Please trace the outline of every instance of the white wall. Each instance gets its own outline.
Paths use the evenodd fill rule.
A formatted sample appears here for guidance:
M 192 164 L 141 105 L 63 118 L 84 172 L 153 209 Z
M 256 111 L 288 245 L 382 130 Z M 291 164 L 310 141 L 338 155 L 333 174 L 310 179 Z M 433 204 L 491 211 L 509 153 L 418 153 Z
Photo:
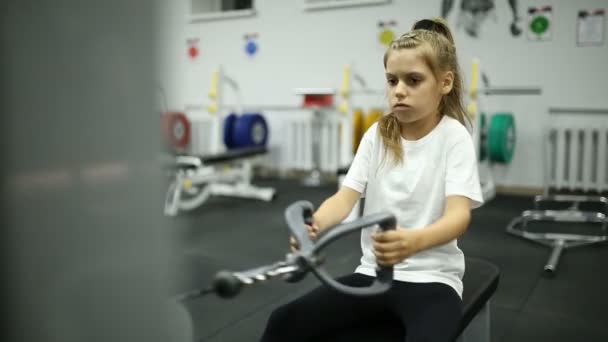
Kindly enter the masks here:
M 192 23 L 188 21 L 189 0 L 166 1 L 163 17 L 160 81 L 166 90 L 170 108 L 182 109 L 189 104 L 207 103 L 211 72 L 219 65 L 223 65 L 227 72 L 240 83 L 243 93 L 243 103 L 255 105 L 299 105 L 300 98 L 292 93 L 296 87 L 340 87 L 343 64 L 352 63 L 372 87 L 380 89 L 384 86 L 382 56 L 384 51 L 377 39 L 379 20 L 397 20 L 396 33 L 405 32 L 416 19 L 439 15 L 441 0 L 394 0 L 388 5 L 310 12 L 302 11 L 302 0 L 256 0 L 257 13 L 255 17 Z M 529 42 L 524 34 L 514 39 L 509 30 L 511 15 L 506 1 L 496 1 L 496 17 L 485 20 L 480 38 L 472 39 L 456 28 L 459 0 L 450 16 L 462 68 L 467 77 L 471 58 L 477 56 L 494 86 L 540 86 L 544 90 L 541 96 L 483 98 L 481 103 L 487 112 L 512 111 L 516 115 L 518 144 L 514 160 L 509 166 L 494 168 L 498 185 L 542 187 L 542 140 L 544 129 L 549 122 L 547 108 L 552 106 L 608 108 L 608 95 L 605 84 L 608 77 L 608 46 L 580 48 L 576 46 L 576 17 L 579 9 L 608 8 L 608 0 L 567 1 L 563 0 L 531 1 L 519 3 L 524 28 L 528 6 L 553 5 L 553 40 L 545 42 Z M 244 34 L 258 33 L 259 53 L 251 59 L 244 51 Z M 187 39 L 198 38 L 201 56 L 194 62 L 187 55 Z M 384 96 L 359 96 L 355 101 L 365 106 L 384 105 Z M 226 102 L 234 101 L 228 93 Z

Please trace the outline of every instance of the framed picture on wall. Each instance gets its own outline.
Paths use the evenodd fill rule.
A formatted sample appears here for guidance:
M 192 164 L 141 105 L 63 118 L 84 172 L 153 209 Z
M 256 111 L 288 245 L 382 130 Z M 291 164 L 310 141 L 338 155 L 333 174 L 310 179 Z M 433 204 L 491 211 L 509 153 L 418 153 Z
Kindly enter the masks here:
M 580 10 L 578 14 L 577 23 L 577 46 L 598 46 L 604 44 L 605 18 L 605 9 L 598 9 L 596 10 Z
M 205 21 L 227 19 L 254 16 L 256 13 L 254 3 L 255 0 L 190 0 L 190 9 L 189 18 L 191 22 Z
M 334 9 L 338 8 L 353 7 L 359 6 L 378 5 L 387 4 L 391 2 L 391 0 L 304 0 L 304 9 L 309 11 L 316 10 Z

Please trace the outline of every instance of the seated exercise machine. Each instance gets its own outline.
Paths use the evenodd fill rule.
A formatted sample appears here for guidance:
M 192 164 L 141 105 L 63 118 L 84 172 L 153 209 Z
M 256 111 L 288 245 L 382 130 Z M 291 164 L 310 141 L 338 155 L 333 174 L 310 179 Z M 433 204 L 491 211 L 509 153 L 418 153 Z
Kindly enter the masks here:
M 307 273 L 311 272 L 324 284 L 342 293 L 357 296 L 368 296 L 380 294 L 388 290 L 392 286 L 393 267 L 380 267 L 377 271 L 377 279 L 368 287 L 350 287 L 336 281 L 322 267 L 324 259 L 319 253 L 334 241 L 363 228 L 377 225 L 384 230 L 396 229 L 396 218 L 388 213 L 379 213 L 362 217 L 350 222 L 341 224 L 329 229 L 319 236 L 317 240 L 311 241 L 307 234 L 306 223 L 312 221 L 313 205 L 305 200 L 291 204 L 286 210 L 285 215 L 289 231 L 298 241 L 301 250 L 286 255 L 285 259 L 272 264 L 240 272 L 219 271 L 216 276 L 211 287 L 193 291 L 179 295 L 174 301 L 181 303 L 212 293 L 224 298 L 230 298 L 236 296 L 244 286 L 260 283 L 279 276 L 290 283 L 302 280 Z M 496 266 L 478 259 L 467 258 L 464 282 L 463 305 L 464 313 L 456 339 L 460 341 L 490 341 L 490 299 L 497 287 L 499 279 L 499 271 Z M 377 326 L 371 325 L 355 329 L 352 342 L 361 341 L 361 337 L 367 334 L 373 337 L 374 342 L 403 342 L 405 332 L 381 325 Z

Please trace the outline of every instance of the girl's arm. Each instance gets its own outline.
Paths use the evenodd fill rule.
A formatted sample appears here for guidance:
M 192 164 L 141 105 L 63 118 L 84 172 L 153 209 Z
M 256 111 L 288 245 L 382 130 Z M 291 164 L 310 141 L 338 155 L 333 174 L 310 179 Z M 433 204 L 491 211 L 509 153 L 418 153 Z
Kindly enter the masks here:
M 313 225 L 317 227 L 321 231 L 338 224 L 344 220 L 352 210 L 362 194 L 346 186 L 342 186 L 335 194 L 325 200 L 314 214 L 313 217 Z
M 447 243 L 458 238 L 465 233 L 469 225 L 471 217 L 471 203 L 469 198 L 462 196 L 447 196 L 446 203 L 442 217 L 433 223 L 422 229 L 413 230 L 417 235 L 417 248 L 419 252 L 433 247 Z
M 433 247 L 444 244 L 463 235 L 467 229 L 470 221 L 471 201 L 468 197 L 454 195 L 447 197 L 443 216 L 433 223 L 421 229 L 409 229 L 399 228 L 395 230 L 384 232 L 374 234 L 374 252 L 378 263 L 382 265 L 393 265 L 399 263 L 410 256 L 417 253 Z

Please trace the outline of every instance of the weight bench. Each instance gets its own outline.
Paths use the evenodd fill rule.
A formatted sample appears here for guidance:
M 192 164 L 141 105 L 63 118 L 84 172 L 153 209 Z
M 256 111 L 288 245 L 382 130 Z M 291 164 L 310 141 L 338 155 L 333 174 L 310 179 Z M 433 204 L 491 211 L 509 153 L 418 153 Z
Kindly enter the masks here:
M 204 203 L 211 196 L 224 196 L 257 199 L 270 202 L 275 196 L 276 192 L 275 188 L 268 188 L 256 187 L 251 184 L 252 172 L 252 159 L 265 155 L 268 151 L 266 147 L 249 147 L 230 150 L 224 153 L 205 156 L 179 155 L 165 158 L 164 163 L 167 168 L 171 170 L 173 179 L 166 194 L 164 213 L 169 216 L 175 216 L 180 211 L 192 210 Z

